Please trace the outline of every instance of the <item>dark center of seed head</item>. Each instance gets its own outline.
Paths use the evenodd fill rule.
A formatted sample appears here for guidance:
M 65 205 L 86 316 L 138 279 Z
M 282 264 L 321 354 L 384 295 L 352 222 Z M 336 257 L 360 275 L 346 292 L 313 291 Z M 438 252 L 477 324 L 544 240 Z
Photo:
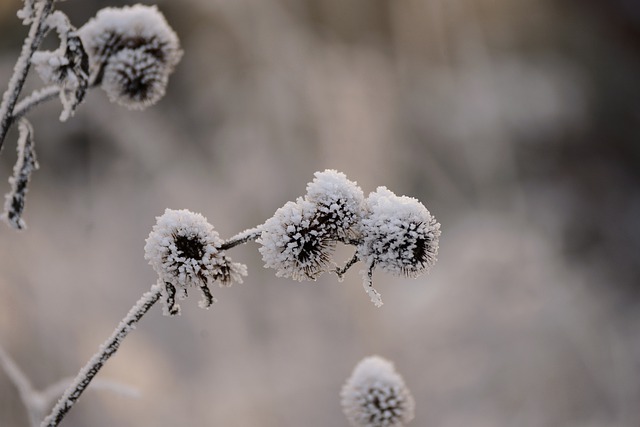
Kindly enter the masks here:
M 204 254 L 204 245 L 197 237 L 193 236 L 188 236 L 174 235 L 175 244 L 177 249 L 184 257 L 192 259 L 201 259 Z

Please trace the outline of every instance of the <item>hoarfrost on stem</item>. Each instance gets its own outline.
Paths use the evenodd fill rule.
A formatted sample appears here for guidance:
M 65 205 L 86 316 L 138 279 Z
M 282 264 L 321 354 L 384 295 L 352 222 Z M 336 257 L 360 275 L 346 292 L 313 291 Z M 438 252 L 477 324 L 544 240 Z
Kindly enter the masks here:
M 19 137 L 17 147 L 17 160 L 14 166 L 13 175 L 8 179 L 12 189 L 5 196 L 4 212 L 1 217 L 7 224 L 16 229 L 21 230 L 26 228 L 26 224 L 22 217 L 24 209 L 31 173 L 39 167 L 36 157 L 34 144 L 33 129 L 31 125 L 25 118 L 19 121 Z

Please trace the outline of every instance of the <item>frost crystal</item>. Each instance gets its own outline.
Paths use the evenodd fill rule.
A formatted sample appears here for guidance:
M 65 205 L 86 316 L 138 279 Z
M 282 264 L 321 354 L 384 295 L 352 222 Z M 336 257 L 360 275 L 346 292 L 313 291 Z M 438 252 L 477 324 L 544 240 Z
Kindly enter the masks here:
M 335 170 L 328 169 L 323 172 L 316 172 L 314 180 L 307 185 L 307 192 L 306 199 L 316 204 L 319 214 L 319 221 L 324 223 L 329 233 L 335 238 L 343 240 L 353 236 L 361 219 L 364 199 L 363 192 L 356 183 L 347 179 L 346 175 Z
M 93 83 L 101 84 L 111 100 L 132 109 L 143 109 L 155 103 L 164 95 L 168 78 L 182 56 L 178 37 L 155 6 L 134 5 L 130 7 L 103 9 L 80 29 L 79 33 L 90 58 L 90 67 Z
M 166 209 L 164 214 L 157 218 L 157 222 L 146 241 L 145 250 L 145 257 L 159 275 L 159 284 L 164 284 L 163 295 L 166 314 L 179 314 L 179 307 L 175 302 L 176 297 L 181 299 L 187 297 L 187 289 L 190 285 L 199 287 L 203 293 L 204 298 L 200 303 L 201 307 L 208 308 L 215 300 L 208 287 L 211 282 L 217 281 L 222 285 L 229 286 L 232 281 L 242 282 L 241 276 L 246 276 L 246 266 L 231 261 L 220 248 L 223 242 L 218 234 L 202 215 L 185 210 L 176 210 Z
M 414 417 L 414 400 L 403 379 L 395 370 L 391 362 L 378 356 L 372 356 L 364 359 L 357 365 L 341 391 L 341 401 L 344 413 L 351 424 L 356 427 L 402 427 L 409 423 Z
M 304 199 L 300 198 L 295 202 L 289 202 L 275 212 L 273 217 L 266 221 L 262 227 L 262 233 L 257 242 L 262 245 L 259 250 L 267 268 L 275 268 L 277 277 L 287 277 L 298 281 L 309 280 L 314 280 L 322 273 L 328 270 L 328 266 L 331 264 L 330 255 L 335 246 L 335 242 L 330 238 L 328 230 L 323 223 L 319 221 L 320 216 L 315 204 Z
M 438 248 L 438 241 L 440 234 L 440 225 L 424 206 L 416 199 L 404 196 L 399 197 L 385 187 L 379 187 L 376 192 L 371 193 L 366 201 L 366 211 L 362 224 L 362 241 L 358 248 L 358 256 L 370 266 L 380 267 L 385 271 L 398 276 L 402 275 L 414 278 L 427 271 L 435 264 Z

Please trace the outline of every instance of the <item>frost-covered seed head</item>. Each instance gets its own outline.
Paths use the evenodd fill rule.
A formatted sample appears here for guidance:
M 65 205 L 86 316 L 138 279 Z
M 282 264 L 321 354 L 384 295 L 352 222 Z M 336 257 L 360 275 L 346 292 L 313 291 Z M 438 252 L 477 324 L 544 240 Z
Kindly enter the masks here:
M 414 400 L 403 379 L 395 370 L 391 362 L 378 356 L 372 356 L 364 359 L 357 365 L 341 391 L 341 401 L 344 413 L 351 424 L 356 427 L 401 427 L 407 425 L 414 417 L 414 411 L 415 405 Z
M 362 190 L 356 183 L 347 179 L 346 175 L 335 170 L 328 169 L 322 172 L 316 172 L 314 180 L 307 185 L 307 192 L 306 199 L 316 204 L 319 214 L 319 221 L 324 222 L 329 234 L 338 239 L 345 239 L 357 233 L 357 228 L 362 216 L 364 197 Z
M 336 243 L 328 236 L 328 231 L 322 223 L 318 221 L 318 212 L 315 204 L 301 198 L 295 202 L 289 202 L 275 212 L 273 217 L 268 220 L 263 224 L 261 237 L 256 241 L 262 245 L 259 250 L 265 263 L 265 267 L 275 269 L 277 277 L 287 277 L 298 281 L 309 280 L 314 280 L 322 273 L 326 271 L 331 263 L 331 255 Z
M 188 287 L 197 286 L 203 291 L 204 299 L 200 305 L 206 308 L 215 301 L 208 287 L 211 282 L 216 281 L 228 286 L 232 279 L 241 282 L 241 276 L 246 275 L 246 266 L 232 262 L 220 249 L 223 242 L 218 234 L 202 215 L 185 210 L 176 210 L 166 209 L 164 214 L 157 218 L 157 222 L 146 241 L 145 250 L 145 257 L 159 275 L 159 283 L 164 285 L 165 312 L 177 315 L 179 308 L 175 303 L 174 296 L 181 298 L 186 297 Z
M 142 109 L 157 102 L 164 94 L 168 78 L 182 56 L 178 37 L 155 6 L 144 6 L 139 4 L 129 7 L 103 9 L 78 31 L 90 59 L 90 68 L 93 82 L 101 85 L 111 100 L 133 109 Z
M 404 196 L 399 197 L 385 187 L 379 187 L 376 192 L 371 193 L 365 203 L 365 214 L 361 225 L 362 239 L 357 249 L 359 258 L 371 266 L 375 265 L 385 271 L 398 276 L 416 277 L 430 269 L 436 261 L 440 231 L 440 225 L 424 206 L 416 199 Z
M 110 100 L 128 108 L 141 110 L 155 103 L 164 96 L 168 75 L 164 71 L 164 66 L 156 60 L 154 56 L 144 51 L 125 48 L 113 55 L 105 67 L 102 85 Z

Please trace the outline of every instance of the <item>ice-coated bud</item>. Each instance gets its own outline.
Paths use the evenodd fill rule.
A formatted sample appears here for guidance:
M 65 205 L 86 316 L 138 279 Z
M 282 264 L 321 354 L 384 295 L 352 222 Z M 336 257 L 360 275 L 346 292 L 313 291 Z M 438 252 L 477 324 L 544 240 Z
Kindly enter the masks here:
M 275 269 L 277 277 L 287 277 L 298 281 L 309 280 L 314 280 L 323 272 L 328 271 L 328 266 L 332 264 L 331 259 L 331 253 L 335 247 L 335 243 L 330 236 L 325 225 L 318 220 L 319 214 L 315 204 L 304 199 L 300 198 L 295 202 L 289 202 L 275 212 L 273 217 L 263 223 L 261 237 L 256 241 L 262 245 L 259 249 L 266 267 Z
M 363 213 L 364 196 L 362 190 L 355 182 L 348 180 L 345 174 L 334 170 L 328 169 L 322 172 L 316 172 L 314 180 L 307 185 L 307 192 L 306 199 L 316 204 L 320 216 L 319 221 L 324 222 L 329 234 L 338 239 L 346 239 L 355 235 Z
M 223 242 L 219 235 L 201 214 L 191 212 L 187 210 L 176 210 L 166 209 L 164 214 L 156 218 L 157 222 L 146 241 L 145 250 L 145 257 L 159 275 L 158 281 L 163 287 L 163 298 L 165 305 L 165 314 L 179 314 L 179 307 L 175 302 L 176 297 L 181 299 L 186 297 L 188 287 L 195 286 L 201 289 L 204 297 L 199 306 L 207 309 L 215 300 L 208 287 L 211 282 L 218 281 L 222 285 L 229 286 L 232 280 L 242 283 L 242 276 L 246 276 L 246 265 L 232 262 L 220 249 Z
M 403 379 L 395 370 L 391 362 L 379 356 L 370 356 L 360 361 L 343 387 L 340 394 L 344 414 L 354 427 L 399 427 L 406 426 L 414 417 L 414 411 L 415 405 L 414 400 Z
M 163 97 L 169 76 L 182 56 L 178 37 L 155 6 L 146 6 L 138 4 L 130 7 L 102 9 L 78 31 L 90 59 L 91 82 L 101 85 L 111 100 L 131 109 L 143 109 L 154 104 Z
M 379 187 L 376 192 L 372 192 L 366 200 L 365 214 L 361 224 L 362 242 L 358 246 L 358 255 L 366 263 L 398 276 L 416 277 L 428 271 L 436 261 L 440 231 L 440 225 L 423 204 L 414 198 L 403 196 L 397 196 L 385 187 Z

